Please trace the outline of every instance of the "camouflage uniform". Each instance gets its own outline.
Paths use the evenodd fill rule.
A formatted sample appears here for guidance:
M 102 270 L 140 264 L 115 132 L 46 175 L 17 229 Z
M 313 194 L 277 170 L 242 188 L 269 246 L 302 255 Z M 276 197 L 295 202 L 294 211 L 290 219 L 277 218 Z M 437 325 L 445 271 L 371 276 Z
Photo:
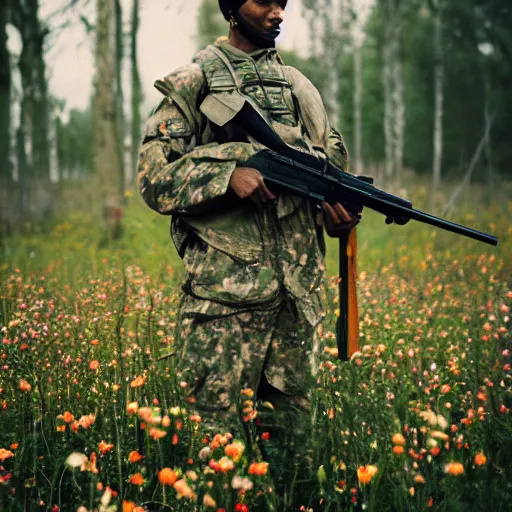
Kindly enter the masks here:
M 250 97 L 261 107 L 276 130 L 286 142 L 301 150 L 330 156 L 340 167 L 346 167 L 347 155 L 341 136 L 330 128 L 318 90 L 297 70 L 285 65 L 275 49 L 260 49 L 246 55 L 224 39 L 200 52 L 191 64 L 176 70 L 154 85 L 165 97 L 147 122 L 144 141 L 140 153 L 139 177 L 142 195 L 147 204 L 159 213 L 172 215 L 171 235 L 188 273 L 180 308 L 178 332 L 179 367 L 199 410 L 206 416 L 221 411 L 235 413 L 241 388 L 258 389 L 263 374 L 271 389 L 280 391 L 284 397 L 305 398 L 311 383 L 311 357 L 314 331 L 322 319 L 321 291 L 324 274 L 324 246 L 318 206 L 301 198 L 283 194 L 260 212 L 249 199 L 239 200 L 228 186 L 234 167 L 242 166 L 261 146 L 253 141 L 240 142 L 236 128 L 230 122 L 221 127 L 211 121 L 208 98 L 224 100 L 231 92 L 240 92 Z

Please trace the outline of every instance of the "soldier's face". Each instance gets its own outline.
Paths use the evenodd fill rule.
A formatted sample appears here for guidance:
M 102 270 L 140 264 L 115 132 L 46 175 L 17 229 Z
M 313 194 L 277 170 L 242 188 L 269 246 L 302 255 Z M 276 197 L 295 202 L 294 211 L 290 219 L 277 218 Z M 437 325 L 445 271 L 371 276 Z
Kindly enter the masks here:
M 258 30 L 263 31 L 269 31 L 277 29 L 284 18 L 284 10 L 288 0 L 275 1 L 265 0 L 247 0 L 239 9 L 239 13 L 245 20 L 248 23 Z

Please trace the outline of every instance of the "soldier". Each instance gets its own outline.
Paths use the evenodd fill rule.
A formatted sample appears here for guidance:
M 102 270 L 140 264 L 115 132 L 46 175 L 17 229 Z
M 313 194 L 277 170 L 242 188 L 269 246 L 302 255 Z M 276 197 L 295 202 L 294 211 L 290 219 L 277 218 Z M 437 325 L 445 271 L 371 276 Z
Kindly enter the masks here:
M 359 219 L 353 217 L 340 205 L 318 205 L 297 196 L 275 193 L 267 187 L 260 173 L 244 165 L 261 146 L 230 120 L 241 98 L 250 97 L 265 115 L 281 138 L 298 149 L 330 158 L 341 168 L 348 168 L 348 155 L 342 138 L 330 125 L 319 93 L 309 80 L 296 69 L 285 65 L 275 47 L 287 1 L 220 0 L 220 9 L 230 25 L 229 38 L 220 39 L 197 54 L 191 64 L 177 69 L 154 85 L 165 96 L 147 123 L 140 153 L 139 178 L 142 195 L 147 204 L 159 213 L 172 215 L 171 236 L 188 273 L 181 300 L 176 343 L 178 351 L 177 366 L 181 380 L 187 381 L 189 397 L 208 425 L 217 426 L 223 421 L 248 423 L 254 415 L 247 399 L 270 401 L 276 409 L 303 411 L 309 409 L 311 389 L 314 383 L 315 330 L 323 318 L 321 295 L 324 275 L 324 246 L 322 223 L 331 237 L 355 226 Z

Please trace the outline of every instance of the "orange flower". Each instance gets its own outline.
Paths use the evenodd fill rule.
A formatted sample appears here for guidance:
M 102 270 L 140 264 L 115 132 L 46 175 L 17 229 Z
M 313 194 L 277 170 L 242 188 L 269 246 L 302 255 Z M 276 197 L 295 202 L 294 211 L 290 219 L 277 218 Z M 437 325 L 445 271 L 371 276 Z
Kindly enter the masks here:
M 96 466 L 96 462 L 97 458 L 95 452 L 92 452 L 88 460 L 87 460 L 83 463 L 81 467 L 81 471 L 88 471 L 97 474 L 98 470 Z
M 161 423 L 162 419 L 160 415 L 160 408 L 145 407 L 141 407 L 138 411 L 139 418 L 143 421 L 152 425 L 156 425 Z
M 89 364 L 89 368 L 94 371 L 99 369 L 100 365 L 99 361 L 97 360 L 92 360 Z
M 90 341 L 90 344 L 95 346 L 99 344 L 99 340 L 98 339 L 94 339 Z
M 15 450 L 19 447 L 19 443 L 12 443 L 10 446 L 11 450 Z
M 74 421 L 74 416 L 68 411 L 67 411 L 62 415 L 58 415 L 57 418 L 62 420 L 66 423 L 70 423 Z
M 5 448 L 0 448 L 0 461 L 2 461 L 2 462 L 6 459 L 14 456 L 14 454 L 12 451 L 4 449 Z
M 189 420 L 196 423 L 200 423 L 202 420 L 201 416 L 197 414 L 196 414 L 189 416 Z
M 93 414 L 89 414 L 91 415 L 83 415 L 78 421 L 79 424 L 82 428 L 87 429 L 93 424 L 95 423 L 96 416 Z
M 360 466 L 357 470 L 357 476 L 360 483 L 364 485 L 368 484 L 373 478 L 378 471 L 377 467 L 373 465 L 367 465 L 365 466 Z
M 158 472 L 158 477 L 159 481 L 162 486 L 173 486 L 177 480 L 177 474 L 172 469 L 168 468 L 163 468 L 162 470 Z
M 146 457 L 142 455 L 137 451 L 133 451 L 129 453 L 128 459 L 131 463 L 135 463 L 141 460 Z
M 144 376 L 138 376 L 130 383 L 130 387 L 133 388 L 137 388 L 143 386 L 146 380 Z
M 435 446 L 432 449 L 431 447 L 430 453 L 434 456 L 440 455 L 439 454 L 441 450 L 439 447 Z
M 396 445 L 405 445 L 406 443 L 405 437 L 401 434 L 399 433 L 392 435 L 392 442 Z
M 59 432 L 65 432 L 66 428 L 66 426 L 64 425 L 59 425 L 56 427 L 56 431 Z
M 104 454 L 111 451 L 114 447 L 114 444 L 111 444 L 107 443 L 103 440 L 99 443 L 98 447 L 101 454 Z
M 134 485 L 140 486 L 144 484 L 145 482 L 145 480 L 141 473 L 136 473 L 132 475 L 131 475 L 128 481 L 130 483 Z
M 425 482 L 425 478 L 420 474 L 416 474 L 414 478 L 414 482 L 418 484 L 424 484 Z
M 19 382 L 19 390 L 22 392 L 30 392 L 31 390 L 31 386 L 26 380 L 22 379 Z
M 405 452 L 405 448 L 404 447 L 399 445 L 395 445 L 393 448 L 393 453 L 397 455 L 403 454 Z
M 476 465 L 481 466 L 486 464 L 487 460 L 486 456 L 481 452 L 480 452 L 476 454 L 474 458 L 474 461 Z
M 482 401 L 486 401 L 486 394 L 481 391 L 479 393 L 478 391 L 477 398 Z
M 162 419 L 162 426 L 165 427 L 169 427 L 171 423 L 170 417 L 166 415 Z
M 152 427 L 149 431 L 149 435 L 155 440 L 161 439 L 162 438 L 166 436 L 167 432 L 164 431 L 155 427 Z
M 179 438 L 177 434 L 175 432 L 172 437 L 172 445 L 177 445 L 179 441 Z
M 232 443 L 225 446 L 224 450 L 226 455 L 231 458 L 234 462 L 238 462 L 240 459 L 245 449 L 245 447 L 243 443 L 239 441 L 236 441 Z
M 446 464 L 444 469 L 445 473 L 455 476 L 456 476 L 460 475 L 464 473 L 464 467 L 461 463 L 455 462 L 451 462 Z
M 252 475 L 265 475 L 267 472 L 269 463 L 265 462 L 254 462 L 252 463 L 251 463 L 248 469 L 248 473 Z
M 128 501 L 124 500 L 123 503 L 123 507 L 122 511 L 125 512 L 134 512 L 136 506 L 135 502 Z
M 241 394 L 249 397 L 253 397 L 254 396 L 254 392 L 253 390 L 249 388 L 245 388 L 240 391 Z
M 446 384 L 443 384 L 441 387 L 441 393 L 445 394 L 450 392 L 451 390 L 451 389 L 450 385 Z

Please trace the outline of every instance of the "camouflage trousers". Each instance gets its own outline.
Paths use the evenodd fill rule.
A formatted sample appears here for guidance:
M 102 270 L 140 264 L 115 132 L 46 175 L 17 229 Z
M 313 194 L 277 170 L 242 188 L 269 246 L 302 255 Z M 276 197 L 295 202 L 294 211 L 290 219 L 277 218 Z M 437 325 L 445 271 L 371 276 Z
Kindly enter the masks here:
M 180 315 L 177 340 L 179 378 L 188 384 L 189 410 L 195 409 L 201 416 L 203 426 L 212 433 L 229 431 L 245 438 L 248 457 L 261 457 L 269 463 L 268 485 L 275 489 L 274 497 L 275 503 L 263 502 L 253 509 L 284 512 L 292 509 L 290 505 L 303 495 L 306 503 L 311 498 L 315 483 L 312 440 L 313 396 L 314 384 L 315 328 L 298 312 L 294 300 L 283 292 L 278 300 L 265 309 L 246 309 L 221 317 L 196 316 L 187 318 L 187 313 Z
M 187 383 L 188 396 L 206 423 L 217 424 L 247 415 L 247 411 L 243 412 L 243 401 L 254 393 L 254 400 L 269 401 L 275 406 L 309 409 L 310 396 L 314 381 L 312 371 L 315 330 L 299 313 L 292 298 L 283 291 L 278 300 L 263 309 L 248 308 L 220 317 L 211 317 L 200 315 L 188 317 L 180 312 L 177 341 L 178 370 L 181 380 Z

